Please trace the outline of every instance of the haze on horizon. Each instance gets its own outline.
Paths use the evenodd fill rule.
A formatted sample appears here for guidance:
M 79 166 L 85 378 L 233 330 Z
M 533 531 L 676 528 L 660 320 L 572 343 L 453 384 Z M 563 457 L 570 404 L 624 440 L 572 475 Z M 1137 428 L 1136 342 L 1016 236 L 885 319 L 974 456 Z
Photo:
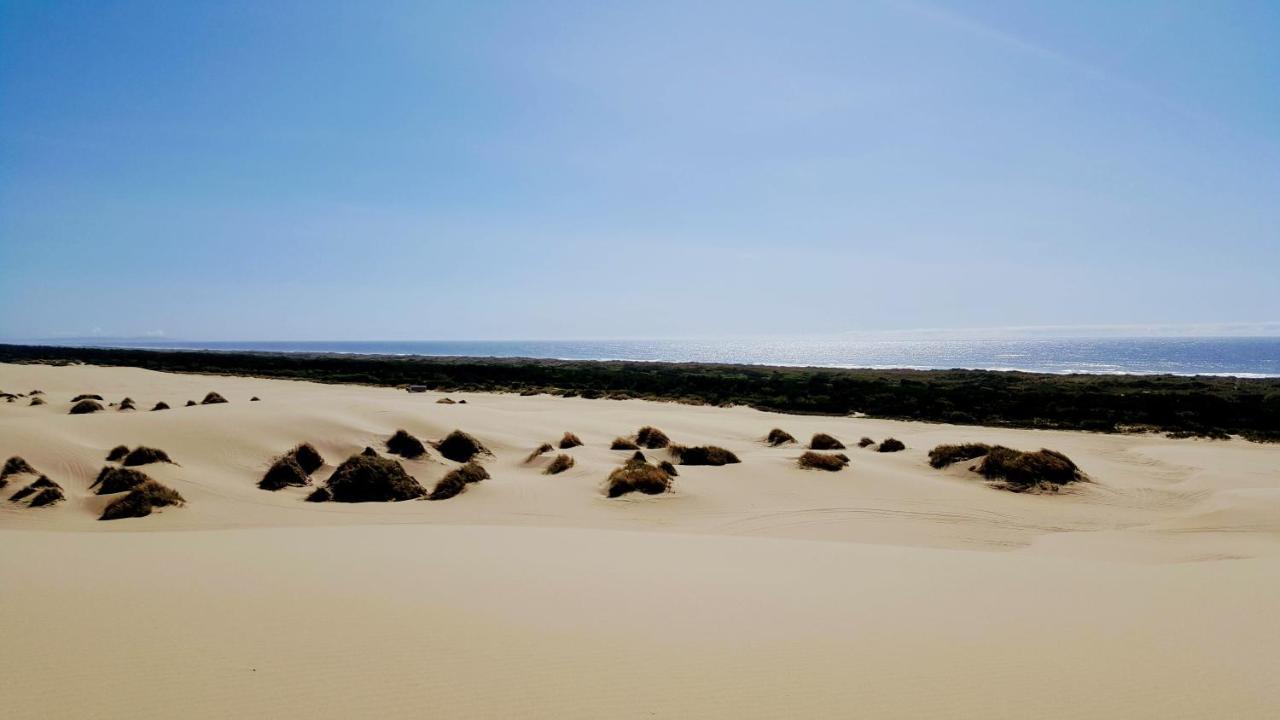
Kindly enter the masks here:
M 196 339 L 493 339 L 886 333 L 903 329 L 1040 328 L 1249 328 L 1276 335 L 1280 294 L 1280 3 L 962 1 L 642 3 L 47 3 L 0 0 L 0 338 L 153 334 Z

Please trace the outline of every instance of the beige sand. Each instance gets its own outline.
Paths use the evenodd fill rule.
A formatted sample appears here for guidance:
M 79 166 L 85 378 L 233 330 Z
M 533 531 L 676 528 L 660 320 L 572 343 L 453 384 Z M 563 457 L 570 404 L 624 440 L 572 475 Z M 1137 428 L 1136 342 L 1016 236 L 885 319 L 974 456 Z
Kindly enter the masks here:
M 804 417 L 659 403 L 466 394 L 467 405 L 436 405 L 439 394 L 242 378 L 161 374 L 136 369 L 0 365 L 0 388 L 13 393 L 42 388 L 49 404 L 0 403 L 0 460 L 18 453 L 66 488 L 68 501 L 50 508 L 25 508 L 6 499 L 30 478 L 13 478 L 0 499 L 0 717 L 346 717 L 745 718 L 810 717 L 1139 718 L 1280 717 L 1280 446 L 935 425 L 850 418 Z M 271 457 L 304 440 L 314 443 L 332 466 L 401 427 L 427 440 L 462 427 L 494 449 L 489 479 L 450 501 L 347 505 L 305 503 L 306 488 L 267 493 L 255 487 Z M 1055 447 L 1074 458 L 1095 481 L 1059 495 L 1019 495 L 988 488 L 962 467 L 936 472 L 924 463 L 928 448 L 957 440 L 997 442 L 1024 449 Z M 672 495 L 608 501 L 599 491 L 604 477 L 629 454 L 607 450 L 609 439 L 653 423 L 679 442 L 719 444 L 738 453 L 742 465 L 682 468 Z M 142 519 L 98 522 L 106 501 L 87 488 L 116 444 L 162 447 L 180 464 L 145 468 L 189 501 Z M 776 425 L 801 438 L 822 430 L 850 442 L 851 468 L 833 474 L 795 468 L 798 447 L 768 448 L 759 440 Z M 568 430 L 583 437 L 575 468 L 550 478 L 522 460 L 531 448 Z M 139 411 L 68 416 L 70 397 L 83 392 L 136 400 Z M 428 487 L 453 466 L 432 454 L 404 466 Z M 907 451 L 884 455 L 851 446 L 862 435 L 903 439 Z M 212 389 L 231 400 L 227 405 L 181 407 Z M 161 399 L 174 409 L 148 412 Z

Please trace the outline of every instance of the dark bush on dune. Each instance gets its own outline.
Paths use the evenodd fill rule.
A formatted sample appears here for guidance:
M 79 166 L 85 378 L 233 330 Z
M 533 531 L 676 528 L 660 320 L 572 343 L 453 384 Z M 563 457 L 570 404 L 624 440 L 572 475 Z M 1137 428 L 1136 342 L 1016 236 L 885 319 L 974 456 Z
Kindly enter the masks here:
M 38 389 L 34 389 L 30 391 L 29 390 L 28 395 L 32 396 L 39 395 L 43 395 L 45 391 Z
M 193 400 L 189 400 L 185 402 L 185 407 L 190 407 L 195 406 L 198 404 Z
M 662 470 L 672 477 L 678 476 L 678 472 L 675 466 L 668 461 L 665 460 L 658 463 L 658 468 Z
M 432 501 L 449 499 L 465 491 L 467 484 L 481 481 L 490 478 L 489 473 L 479 464 L 472 462 L 467 463 L 445 475 L 437 484 L 427 499 Z
M 9 499 L 13 502 L 18 502 L 34 494 L 36 496 L 28 503 L 32 507 L 38 507 L 55 503 L 65 498 L 61 486 L 54 482 L 46 476 L 41 475 L 39 478 L 13 494 Z
M 636 450 L 633 454 L 627 461 L 629 463 L 636 463 L 645 464 L 648 462 L 646 457 L 640 450 Z
M 437 399 L 436 404 L 455 404 L 455 401 L 447 397 Z
M 261 399 L 257 396 L 252 396 L 249 401 L 252 402 L 259 402 L 260 400 Z
M 82 394 L 76 396 L 72 398 L 71 402 L 76 403 L 85 400 L 92 400 L 101 401 L 104 399 L 102 396 L 95 394 Z
M 118 407 L 118 411 L 131 410 L 135 410 L 136 408 L 135 402 L 130 398 L 126 396 L 121 402 Z
M 877 451 L 882 453 L 897 452 L 901 451 L 905 449 L 905 444 L 895 438 L 887 438 L 881 442 L 877 448 Z
M 171 463 L 173 462 L 163 450 L 141 446 L 139 446 L 128 453 L 123 459 L 122 464 L 127 467 L 139 466 L 158 462 Z
M 202 400 L 201 405 L 217 404 L 221 404 L 229 402 L 225 398 L 218 393 L 210 391 Z
M 845 449 L 845 445 L 833 436 L 823 433 L 817 433 L 812 436 L 809 448 L 815 450 L 834 450 Z
M 465 463 L 470 461 L 478 454 L 491 454 L 487 448 L 471 435 L 460 430 L 454 430 L 442 440 L 435 444 L 436 449 L 446 458 L 453 461 Z
M 122 497 L 109 504 L 102 513 L 100 520 L 112 520 L 148 516 L 155 508 L 182 505 L 185 501 L 178 492 L 153 480 L 149 479 L 135 487 Z
M 858 443 L 858 448 L 865 448 L 874 445 L 875 441 L 869 437 L 862 437 Z
M 167 403 L 163 401 L 158 401 L 152 409 L 152 411 L 168 410 L 170 407 Z
M 790 443 L 796 442 L 795 438 L 790 434 L 779 428 L 774 428 L 769 433 L 766 439 L 767 444 L 774 447 Z
M 636 435 L 636 443 L 641 447 L 649 449 L 658 449 L 667 447 L 671 444 L 668 436 L 659 429 L 651 426 L 646 426 L 639 429 Z
M 285 487 L 301 487 L 310 484 L 310 479 L 308 475 L 293 456 L 287 455 L 276 460 L 271 466 L 257 485 L 262 490 L 277 491 Z
M 672 455 L 676 457 L 681 465 L 698 465 L 721 466 L 728 464 L 735 464 L 740 462 L 739 458 L 732 452 L 716 446 L 699 446 L 689 447 L 673 445 L 669 449 Z
M 807 451 L 800 456 L 798 463 L 802 468 L 811 469 L 818 469 L 830 471 L 840 471 L 849 464 L 849 459 L 846 455 L 837 453 L 823 453 Z
M 42 397 L 36 396 L 31 397 L 29 402 L 29 406 L 37 406 L 46 404 L 46 401 Z
M 575 465 L 575 461 L 572 456 L 565 454 L 558 454 L 547 467 L 543 474 L 550 475 L 558 474 L 571 468 Z
M 310 475 L 324 465 L 324 459 L 316 449 L 309 443 L 300 443 L 290 450 L 286 455 L 294 460 L 305 474 Z
M 623 466 L 612 471 L 607 480 L 606 494 L 610 498 L 616 498 L 634 492 L 639 492 L 651 495 L 661 494 L 670 489 L 671 476 L 660 468 L 641 462 L 628 461 Z
M 553 446 L 549 443 L 542 443 L 529 454 L 525 459 L 525 463 L 529 463 L 544 454 L 553 450 Z
M 33 497 L 29 504 L 30 507 L 40 507 L 52 505 L 65 500 L 65 495 L 61 487 L 55 485 L 52 487 L 47 487 L 43 489 Z
M 0 489 L 7 483 L 7 478 L 12 475 L 23 474 L 36 474 L 37 470 L 21 457 L 17 456 L 13 456 L 8 459 L 0 471 Z
M 1000 446 L 993 446 L 974 469 L 986 479 L 996 481 L 1004 488 L 1017 492 L 1039 489 L 1055 491 L 1063 485 L 1084 480 L 1084 475 L 1072 461 L 1060 452 L 1044 449 L 1032 452 L 1023 452 Z
M 119 461 L 129 454 L 129 447 L 122 445 L 118 445 L 109 452 L 105 459 L 111 462 Z
M 559 449 L 568 449 L 583 445 L 583 443 L 576 434 L 569 432 L 565 432 L 558 444 Z
M 326 483 L 334 502 L 382 502 L 411 500 L 424 496 L 426 492 L 416 479 L 407 474 L 399 462 L 386 458 L 361 455 L 353 455 L 341 464 Z
M 118 468 L 106 466 L 100 472 L 90 488 L 97 488 L 96 494 L 101 495 L 112 494 L 132 489 L 151 479 L 140 471 L 127 468 Z
M 991 450 L 991 446 L 981 443 L 969 443 L 957 445 L 939 445 L 929 452 L 929 463 L 932 468 L 939 469 L 954 463 L 973 459 L 984 456 Z
M 379 457 L 377 452 L 373 447 L 366 446 L 360 454 L 364 456 L 375 457 Z
M 616 437 L 613 441 L 610 447 L 611 450 L 636 450 L 640 448 L 635 442 L 628 438 L 620 437 Z
M 427 453 L 426 447 L 420 440 L 403 429 L 399 429 L 389 438 L 385 442 L 385 447 L 389 453 L 409 459 L 415 459 Z
M 319 487 L 307 496 L 306 501 L 311 502 L 327 502 L 332 500 L 332 494 L 327 487 Z
M 70 409 L 70 414 L 87 414 L 104 410 L 103 405 L 97 401 L 86 399 L 78 402 Z

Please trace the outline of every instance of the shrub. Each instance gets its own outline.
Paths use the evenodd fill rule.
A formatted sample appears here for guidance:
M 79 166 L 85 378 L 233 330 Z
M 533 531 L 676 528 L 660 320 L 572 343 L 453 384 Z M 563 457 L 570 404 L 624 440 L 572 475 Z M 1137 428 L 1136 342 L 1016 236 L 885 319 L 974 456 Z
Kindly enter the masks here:
M 162 450 L 141 446 L 139 446 L 128 453 L 123 460 L 122 464 L 127 467 L 143 465 L 159 462 L 172 463 L 172 461 L 167 454 Z
M 90 489 L 97 488 L 96 494 L 101 495 L 119 493 L 133 488 L 151 480 L 148 476 L 139 471 L 127 468 L 120 468 L 105 466 L 99 473 Z
M 437 399 L 436 404 L 455 404 L 455 401 L 447 397 Z
M 1063 485 L 1084 480 L 1084 475 L 1072 461 L 1060 452 L 1044 449 L 1033 452 L 1023 452 L 1000 446 L 993 446 L 974 470 L 987 479 L 997 481 L 1006 489 L 1018 492 L 1039 489 L 1055 491 Z
M 109 504 L 102 513 L 100 520 L 111 520 L 147 516 L 156 508 L 168 506 L 181 506 L 185 501 L 177 491 L 149 479 L 131 490 L 125 495 Z
M 311 502 L 327 502 L 332 500 L 332 494 L 327 487 L 318 487 L 311 493 L 307 496 L 306 501 Z
M 41 507 L 55 504 L 65 499 L 65 495 L 61 487 L 55 485 L 52 487 L 47 487 L 43 489 L 33 498 L 29 504 L 30 507 Z
M 218 393 L 210 391 L 202 400 L 201 405 L 217 404 L 221 404 L 229 402 L 225 398 Z
M 378 457 L 378 453 L 372 447 L 366 446 L 360 454 L 364 456 L 374 457 Z
M 32 396 L 29 402 L 29 406 L 38 406 L 46 404 L 46 401 L 42 397 L 38 396 Z
M 986 455 L 992 447 L 981 443 L 968 443 L 957 445 L 939 445 L 929 452 L 929 463 L 932 468 L 939 469 L 954 463 L 973 459 Z
M 135 410 L 136 408 L 135 402 L 129 397 L 125 397 L 121 402 L 118 408 L 118 411 L 131 410 Z
M 808 469 L 818 469 L 830 471 L 840 471 L 849 464 L 849 458 L 843 454 L 823 453 L 807 451 L 800 456 L 798 462 L 800 467 Z
M 809 448 L 815 450 L 834 450 L 845 449 L 845 445 L 833 436 L 823 433 L 817 433 L 812 436 Z
M 189 400 L 185 402 L 185 407 L 190 407 L 195 406 L 198 404 L 193 400 Z
M 542 443 L 529 454 L 525 459 L 525 463 L 530 463 L 541 455 L 551 451 L 555 448 L 549 443 Z
M 796 442 L 795 438 L 790 434 L 779 428 L 774 428 L 769 433 L 766 439 L 768 445 L 775 447 L 785 444 Z
M 608 477 L 606 493 L 609 498 L 614 498 L 634 492 L 639 492 L 652 495 L 661 494 L 670 489 L 671 477 L 660 468 L 644 463 L 629 462 L 614 470 Z
M 88 399 L 77 402 L 70 410 L 70 414 L 87 414 L 104 410 L 103 405 L 99 402 Z
M 575 464 L 575 459 L 571 456 L 567 454 L 558 454 L 547 467 L 543 473 L 547 475 L 553 475 L 558 474 L 572 468 Z
M 640 448 L 635 442 L 628 438 L 622 437 L 616 437 L 613 441 L 610 447 L 611 450 L 636 450 Z
M 259 402 L 260 400 L 261 399 L 257 396 L 252 396 L 249 401 L 252 402 Z
M 858 448 L 865 448 L 871 446 L 875 444 L 875 442 L 872 438 L 863 436 L 858 442 Z
M 558 444 L 559 449 L 569 449 L 583 445 L 583 443 L 576 434 L 569 432 L 565 432 Z
M 460 430 L 455 430 L 434 446 L 445 458 L 458 462 L 468 462 L 479 454 L 492 454 L 476 438 Z
M 105 459 L 110 462 L 119 461 L 129 454 L 129 448 L 124 445 L 118 445 L 109 452 Z
M 45 391 L 38 389 L 34 389 L 30 391 L 29 390 L 28 395 L 32 396 L 39 395 L 43 395 Z
M 152 409 L 152 411 L 168 410 L 170 407 L 167 403 L 163 401 L 158 401 Z
M 409 459 L 414 459 L 426 454 L 427 450 L 421 441 L 403 429 L 399 429 L 389 438 L 385 442 L 386 449 L 389 453 Z
M 877 451 L 883 453 L 898 452 L 905 449 L 905 444 L 894 438 L 887 438 L 878 445 Z
M 417 480 L 407 474 L 399 462 L 386 458 L 361 455 L 353 455 L 341 464 L 326 483 L 334 502 L 378 502 L 412 500 L 423 496 L 427 493 Z
M 659 429 L 651 426 L 646 426 L 639 429 L 636 436 L 636 443 L 641 447 L 649 449 L 658 449 L 667 447 L 671 444 L 668 436 Z
M 293 456 L 287 455 L 276 460 L 270 467 L 258 484 L 259 489 L 276 491 L 288 486 L 301 487 L 311 483 L 308 475 Z
M 666 460 L 659 462 L 658 467 L 672 477 L 678 476 L 678 472 L 675 466 L 668 461 Z
M 309 443 L 300 443 L 290 450 L 286 455 L 292 458 L 307 476 L 313 473 L 324 465 L 324 459 L 316 449 Z
M 18 502 L 34 494 L 36 496 L 28 503 L 32 507 L 38 507 L 52 504 L 66 498 L 61 487 L 46 476 L 42 475 L 37 479 L 12 495 L 9 501 Z
M 7 478 L 12 475 L 21 474 L 37 474 L 37 470 L 24 459 L 18 456 L 13 456 L 8 459 L 0 471 L 0 489 L 7 483 Z
M 100 395 L 94 394 L 81 394 L 72 398 L 71 402 L 76 403 L 85 400 L 103 401 L 104 398 Z
M 469 462 L 447 474 L 439 481 L 428 498 L 429 501 L 442 500 L 451 498 L 463 492 L 468 484 L 490 478 L 488 472 L 481 466 L 473 462 Z
M 678 458 L 680 465 L 698 465 L 721 466 L 728 464 L 735 464 L 740 462 L 739 458 L 732 452 L 716 446 L 704 446 L 686 447 L 673 445 L 670 449 L 671 453 Z

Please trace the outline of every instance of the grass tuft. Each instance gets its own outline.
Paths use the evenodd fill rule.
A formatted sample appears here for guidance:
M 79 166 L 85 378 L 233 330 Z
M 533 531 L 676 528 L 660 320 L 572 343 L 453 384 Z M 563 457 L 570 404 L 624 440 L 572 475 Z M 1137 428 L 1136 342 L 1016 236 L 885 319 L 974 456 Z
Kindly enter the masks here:
M 840 471 L 849 464 L 849 459 L 846 455 L 837 453 L 823 453 L 807 451 L 798 458 L 799 466 L 806 469 L 819 469 L 829 471 Z
M 185 503 L 184 498 L 176 491 L 153 480 L 149 479 L 130 490 L 127 494 L 107 505 L 99 520 L 112 520 L 147 516 L 156 508 L 170 506 L 179 506 Z
M 836 450 L 845 449 L 845 445 L 840 441 L 831 435 L 823 433 L 817 433 L 812 436 L 809 448 L 813 450 Z
M 789 433 L 779 428 L 773 428 L 766 437 L 766 442 L 771 446 L 776 447 L 784 444 L 795 443 L 795 438 Z

